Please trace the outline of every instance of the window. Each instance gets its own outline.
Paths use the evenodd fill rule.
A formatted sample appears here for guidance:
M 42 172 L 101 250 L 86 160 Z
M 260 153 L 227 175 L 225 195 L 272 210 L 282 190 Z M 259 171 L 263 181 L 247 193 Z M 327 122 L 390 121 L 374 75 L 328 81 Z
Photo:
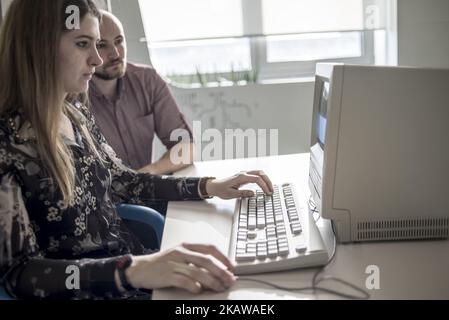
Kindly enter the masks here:
M 0 0 L 0 26 L 2 25 L 3 17 L 5 16 L 10 3 L 8 2 L 3 1 L 5 0 Z
M 197 0 L 193 1 L 177 0 L 141 0 L 140 5 L 148 44 L 153 64 L 160 73 L 180 83 L 199 83 L 203 85 L 212 82 L 262 81 L 271 79 L 304 77 L 313 75 L 316 61 L 336 61 L 366 64 L 383 63 L 386 39 L 385 32 L 389 0 Z

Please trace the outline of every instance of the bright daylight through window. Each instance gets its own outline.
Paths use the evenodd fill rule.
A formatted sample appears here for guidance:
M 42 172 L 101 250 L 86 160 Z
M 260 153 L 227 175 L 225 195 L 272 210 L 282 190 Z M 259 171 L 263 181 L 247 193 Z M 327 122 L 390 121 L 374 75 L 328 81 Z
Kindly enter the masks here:
M 386 52 L 386 25 L 388 20 L 390 0 L 197 0 L 193 1 L 175 0 L 140 0 L 140 6 L 152 63 L 161 74 L 180 85 L 216 85 L 258 82 L 276 79 L 295 78 L 313 76 L 316 61 L 336 61 L 365 64 L 384 64 Z

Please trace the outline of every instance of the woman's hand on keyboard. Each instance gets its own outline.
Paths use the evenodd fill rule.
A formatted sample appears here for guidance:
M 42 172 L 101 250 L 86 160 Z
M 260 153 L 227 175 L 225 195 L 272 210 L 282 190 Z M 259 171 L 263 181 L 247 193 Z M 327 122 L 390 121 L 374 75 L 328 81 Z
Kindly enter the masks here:
M 272 183 L 267 175 L 263 171 L 259 170 L 243 172 L 237 174 L 231 177 L 223 179 L 218 179 L 208 180 L 206 186 L 206 190 L 209 196 L 217 196 L 223 199 L 241 198 L 242 197 L 244 198 L 254 196 L 254 192 L 250 190 L 239 190 L 240 187 L 246 184 L 252 183 L 256 183 L 266 194 L 271 195 L 273 192 L 273 187 Z
M 177 287 L 185 289 L 193 293 L 200 293 L 205 287 L 217 291 L 223 291 L 227 289 L 235 283 L 235 278 L 232 272 L 233 268 L 231 263 L 215 246 L 202 244 L 183 244 L 172 249 L 167 250 L 149 255 L 141 256 L 134 256 L 132 264 L 126 271 L 126 275 L 129 282 L 133 287 L 138 288 L 152 289 L 168 287 Z

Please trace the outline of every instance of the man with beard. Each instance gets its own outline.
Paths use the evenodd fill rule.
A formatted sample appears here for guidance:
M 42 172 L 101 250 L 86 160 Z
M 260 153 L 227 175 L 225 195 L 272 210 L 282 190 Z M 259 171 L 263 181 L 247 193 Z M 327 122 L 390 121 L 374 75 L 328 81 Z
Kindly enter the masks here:
M 97 46 L 100 55 L 103 61 L 103 65 L 97 69 L 90 84 L 89 95 L 95 120 L 107 140 L 124 164 L 133 169 L 141 172 L 161 175 L 174 172 L 183 168 L 191 163 L 193 158 L 193 137 L 192 132 L 183 115 L 180 111 L 166 83 L 152 67 L 127 63 L 127 49 L 123 26 L 117 17 L 108 12 L 102 11 L 102 21 L 100 27 L 101 39 Z M 156 134 L 168 150 L 160 159 L 152 163 L 153 138 Z M 174 129 L 182 129 L 185 134 L 181 141 L 170 141 L 170 135 Z M 170 158 L 170 150 L 176 146 L 173 151 L 174 157 Z

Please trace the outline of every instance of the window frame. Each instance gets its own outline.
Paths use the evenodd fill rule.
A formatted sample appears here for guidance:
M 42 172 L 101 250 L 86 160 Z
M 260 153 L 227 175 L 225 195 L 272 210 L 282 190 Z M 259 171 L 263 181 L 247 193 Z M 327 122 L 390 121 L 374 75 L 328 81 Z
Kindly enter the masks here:
M 313 76 L 315 73 L 315 66 L 317 62 L 336 62 L 360 64 L 375 64 L 374 31 L 370 30 L 361 31 L 361 47 L 362 55 L 358 57 L 336 58 L 302 61 L 270 62 L 267 61 L 267 44 L 266 37 L 253 37 L 250 41 L 251 63 L 252 67 L 258 66 L 259 81 L 264 81 L 277 79 L 294 78 L 301 78 Z M 244 34 L 263 34 L 262 0 L 242 0 L 242 17 L 244 21 Z
M 376 64 L 376 38 L 375 34 L 376 30 L 354 30 L 361 33 L 361 56 L 357 57 L 337 58 L 333 58 L 305 61 L 267 62 L 267 42 L 266 37 L 263 33 L 263 25 L 262 0 L 241 0 L 242 12 L 243 35 L 229 38 L 249 38 L 250 62 L 251 70 L 236 73 L 239 76 L 249 72 L 257 77 L 257 83 L 288 81 L 301 78 L 309 79 L 314 76 L 315 72 L 316 63 L 321 62 L 335 62 L 359 64 Z M 378 30 L 384 30 L 386 35 L 385 42 L 385 64 L 392 65 L 397 65 L 397 43 L 395 43 L 397 28 L 397 0 L 388 0 L 386 10 L 386 25 Z M 212 79 L 216 78 L 217 74 L 209 73 L 202 74 L 207 80 L 207 86 L 221 85 L 220 83 L 208 82 Z M 218 74 L 229 79 L 234 72 L 231 71 Z M 376 0 L 363 0 L 364 7 Z M 194 76 L 195 74 L 185 75 L 186 78 Z M 148 44 L 151 53 L 151 39 Z M 344 32 L 355 32 L 353 31 L 341 31 Z M 143 13 L 141 18 L 145 19 Z M 193 38 L 191 40 L 202 40 Z M 103 0 L 108 2 L 112 0 Z
M 0 26 L 1 26 L 3 19 L 3 12 L 2 5 L 2 1 L 0 0 Z

